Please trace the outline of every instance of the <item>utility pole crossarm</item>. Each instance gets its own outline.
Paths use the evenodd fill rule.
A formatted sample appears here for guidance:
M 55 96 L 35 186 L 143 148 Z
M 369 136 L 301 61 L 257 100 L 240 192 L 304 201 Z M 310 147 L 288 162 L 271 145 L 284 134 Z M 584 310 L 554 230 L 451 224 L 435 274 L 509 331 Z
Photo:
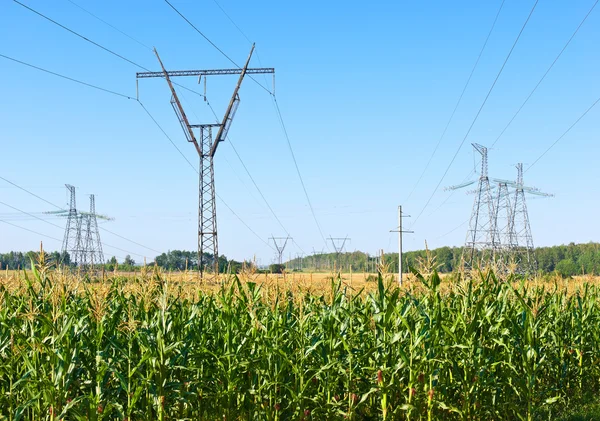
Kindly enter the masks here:
M 199 155 L 202 156 L 202 151 L 196 139 L 187 117 L 179 100 L 177 94 L 171 81 L 169 75 L 164 66 L 160 58 L 156 49 L 153 50 L 160 64 L 163 71 L 162 73 L 166 80 L 172 93 L 173 99 L 175 103 L 177 113 L 180 118 L 181 123 L 187 138 L 187 140 L 193 143 Z
M 239 68 L 237 69 L 225 69 L 203 70 L 191 70 L 171 71 L 167 71 L 166 75 L 170 77 L 208 76 L 241 74 L 243 70 Z M 273 68 L 246 68 L 246 74 L 275 74 L 275 69 Z M 139 72 L 135 74 L 137 79 L 145 78 L 165 77 L 165 71 L 159 72 Z
M 253 43 L 252 47 L 246 62 L 241 72 L 236 86 L 220 127 L 217 134 L 209 154 L 212 158 L 215 155 L 218 144 L 225 139 L 239 103 L 239 97 L 238 93 L 245 75 L 246 75 L 247 71 L 255 46 Z

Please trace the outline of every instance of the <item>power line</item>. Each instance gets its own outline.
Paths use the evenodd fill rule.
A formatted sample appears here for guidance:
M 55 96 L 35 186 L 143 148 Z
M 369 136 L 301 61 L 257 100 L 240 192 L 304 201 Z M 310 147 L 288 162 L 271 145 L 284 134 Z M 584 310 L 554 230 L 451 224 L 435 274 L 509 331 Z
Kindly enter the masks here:
M 494 88 L 520 38 L 532 15 L 539 1 L 540 0 L 536 0 L 527 18 L 517 36 L 510 50 L 492 84 L 486 96 L 473 120 L 455 153 L 440 180 L 434 189 L 432 193 L 414 221 L 413 226 L 415 225 L 431 201 L 433 197 L 443 181 L 469 135 Z
M 233 20 L 230 16 L 224 9 L 217 1 L 218 0 L 213 0 L 214 2 L 223 13 L 236 28 L 244 37 L 251 45 L 252 43 L 252 42 L 241 29 Z
M 437 237 L 436 239 L 439 239 L 444 237 L 454 232 L 463 226 L 468 222 L 469 222 L 469 219 L 467 219 L 457 226 L 451 230 Z
M 0 205 L 1 204 L 24 214 L 39 220 L 45 223 L 63 230 L 64 228 L 58 225 L 46 220 L 39 217 L 35 215 L 17 208 L 6 203 L 0 201 Z M 114 246 L 110 245 L 106 243 L 102 242 L 102 244 L 106 247 L 112 248 L 127 253 L 136 255 L 141 257 L 145 257 L 145 256 Z M 13 224 L 9 224 L 20 228 L 25 229 L 31 232 L 35 233 L 39 235 L 43 235 L 45 234 L 38 233 L 32 230 L 27 229 L 23 227 L 17 226 Z M 49 236 L 45 236 L 54 239 L 58 241 L 63 241 Z M 7 223 L 7 221 L 1 221 Z
M 73 30 L 63 25 L 43 14 L 22 3 L 17 0 L 12 0 L 16 3 L 36 14 L 45 19 L 58 26 L 92 44 L 119 58 L 132 64 L 138 67 L 142 68 L 144 67 L 131 60 L 95 42 Z
M 475 71 L 479 63 L 483 53 L 486 47 L 497 22 L 499 16 L 505 2 L 505 0 L 503 0 L 495 16 L 495 18 L 489 31 L 475 63 L 464 86 L 456 104 L 434 149 L 427 163 L 414 186 L 405 200 L 405 202 L 410 199 L 427 171 L 450 125 L 468 87 Z
M 63 208 L 43 198 L 3 177 L 0 176 L 0 180 L 1 179 L 10 184 L 18 188 L 36 198 L 58 209 L 63 210 Z M 58 225 L 39 217 L 34 214 L 27 212 L 12 206 L 1 201 L 0 203 L 17 211 L 39 220 L 43 222 L 58 228 L 62 230 L 64 228 Z M 157 251 L 132 240 L 108 230 L 105 228 L 101 227 L 99 228 L 103 230 L 119 237 L 134 244 L 140 245 L 148 250 Z M 106 247 L 113 248 L 124 252 L 142 257 L 144 257 L 143 255 L 136 253 L 102 242 Z
M 311 201 L 309 196 L 294 153 L 285 123 L 274 92 L 269 91 L 279 122 L 287 142 L 288 147 L 291 153 L 294 164 L 301 183 L 301 185 L 308 203 L 311 213 L 319 231 L 320 235 L 328 250 L 329 250 L 329 247 L 317 218 Z M 241 29 L 230 16 L 216 0 L 213 0 L 218 7 L 248 42 L 252 44 L 251 40 L 249 38 Z M 260 63 L 260 58 L 257 51 L 257 56 Z M 301 249 L 293 239 L 294 243 Z M 303 250 L 302 252 L 306 254 Z
M 133 240 L 127 238 L 121 235 L 111 231 L 105 228 L 100 226 L 99 228 L 108 233 L 118 237 L 132 243 L 141 247 L 157 253 L 161 255 L 162 252 L 152 248 L 146 246 L 140 243 Z
M 188 159 L 178 147 L 171 138 L 164 130 L 158 122 L 152 115 L 144 105 L 141 101 L 138 101 L 140 105 L 155 124 L 175 148 L 183 158 L 194 171 L 198 174 L 199 174 L 198 170 L 196 168 Z
M 98 43 L 73 30 L 26 5 L 16 0 L 13 1 L 32 12 L 80 38 L 105 51 L 133 65 L 146 71 L 150 71 L 149 69 L 133 61 Z M 172 83 L 200 96 L 204 96 L 198 92 L 174 82 Z M 103 22 L 112 28 L 125 35 L 130 38 L 133 38 L 112 25 L 100 19 Z M 133 98 L 125 95 L 118 94 L 132 100 Z M 77 82 L 85 84 L 89 86 L 96 87 L 83 82 L 77 81 Z M 104 90 L 106 89 L 95 87 L 98 89 Z M 65 77 L 60 75 L 56 74 L 58 76 Z M 38 69 L 44 71 L 43 69 Z M 111 91 L 111 93 L 116 93 Z
M 525 172 L 529 171 L 532 167 L 548 153 L 567 133 L 569 133 L 572 128 L 582 119 L 600 102 L 600 96 L 591 106 L 587 108 L 583 114 L 579 116 L 579 118 L 567 128 L 567 130 L 560 135 L 540 156 L 531 164 Z
M 309 207 L 322 239 L 326 245 L 327 249 L 329 250 L 326 239 L 325 239 L 320 223 L 319 223 L 311 201 L 309 196 L 294 153 L 288 133 L 275 95 L 272 93 L 272 99 L 276 109 L 280 124 L 284 134 L 299 178 L 301 183 L 301 185 L 308 203 Z
M 59 209 L 60 210 L 64 210 L 63 208 L 56 205 L 24 188 L 5 178 L 1 176 L 0 175 L 0 179 L 14 186 L 40 200 L 50 205 Z
M 91 12 L 80 5 L 71 0 L 66 0 L 85 12 L 101 22 L 119 32 L 123 35 L 129 38 L 135 42 L 151 51 L 152 49 L 148 46 L 140 41 L 124 32 L 101 18 Z
M 0 218 L 0 222 L 1 222 L 23 230 L 28 231 L 37 235 L 52 239 L 61 243 L 62 243 L 62 240 L 45 234 L 40 233 L 36 231 L 20 226 L 1 219 Z
M 234 151 L 236 155 L 254 186 L 259 193 L 264 202 L 269 210 L 281 227 L 286 233 L 287 236 L 290 236 L 290 234 L 274 211 L 271 206 L 254 179 L 246 165 L 234 145 L 234 144 L 229 136 L 227 136 L 228 142 Z M 218 121 L 218 117 L 214 109 L 207 99 L 207 104 L 211 110 L 216 120 Z
M 118 96 L 123 97 L 129 99 L 135 99 L 127 95 L 123 94 L 107 89 L 85 82 L 51 71 L 16 59 L 2 54 L 0 54 L 0 57 L 7 59 L 12 61 L 35 69 L 58 77 L 80 84 L 102 91 Z
M 503 135 L 521 111 L 538 88 L 572 41 L 578 32 L 594 9 L 600 0 L 596 0 L 588 12 L 573 33 L 561 50 L 554 60 L 521 105 L 501 132 L 492 144 L 491 147 L 493 147 Z
M 201 31 L 188 19 L 171 3 L 167 0 L 164 1 L 183 19 L 197 32 L 218 51 L 234 65 L 238 68 L 242 67 L 239 65 L 232 59 L 221 49 Z M 246 75 L 251 79 L 258 85 L 263 89 L 270 94 L 273 93 L 267 88 L 250 75 Z

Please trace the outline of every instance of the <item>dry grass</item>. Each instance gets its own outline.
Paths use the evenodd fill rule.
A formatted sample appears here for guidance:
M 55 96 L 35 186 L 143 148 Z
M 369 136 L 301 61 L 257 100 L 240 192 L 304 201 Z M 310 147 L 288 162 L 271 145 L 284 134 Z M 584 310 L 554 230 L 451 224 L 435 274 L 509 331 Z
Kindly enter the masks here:
M 139 272 L 100 272 L 90 276 L 77 271 L 71 272 L 58 269 L 48 271 L 48 278 L 55 286 L 55 291 L 77 291 L 83 293 L 87 290 L 98 291 L 98 295 L 116 279 L 124 283 L 123 292 L 131 294 L 150 297 L 157 288 L 167 288 L 170 294 L 193 301 L 197 299 L 199 293 L 215 293 L 223 287 L 229 287 L 234 281 L 233 275 L 221 275 L 217 278 L 211 277 L 200 278 L 197 271 L 183 271 L 171 272 L 152 267 L 143 267 Z M 242 284 L 252 282 L 260 286 L 266 295 L 274 297 L 284 293 L 308 293 L 328 297 L 332 291 L 332 280 L 341 279 L 341 286 L 351 295 L 366 294 L 377 289 L 376 274 L 370 273 L 310 273 L 296 272 L 280 274 L 271 274 L 257 273 L 251 270 L 244 270 L 238 276 Z M 583 288 L 585 284 L 600 285 L 600 276 L 585 275 L 567 278 L 556 276 L 535 277 L 527 281 L 529 287 L 534 288 L 543 287 L 549 290 L 566 290 L 570 295 Z M 32 271 L 5 270 L 0 273 L 0 284 L 10 292 L 16 291 L 25 292 L 27 287 L 26 278 L 33 279 Z M 402 289 L 416 295 L 426 287 L 411 274 L 404 274 Z M 456 286 L 454 277 L 442 273 L 441 293 L 448 293 Z M 398 275 L 386 273 L 384 277 L 386 284 L 397 284 Z M 521 281 L 514 281 L 514 287 Z

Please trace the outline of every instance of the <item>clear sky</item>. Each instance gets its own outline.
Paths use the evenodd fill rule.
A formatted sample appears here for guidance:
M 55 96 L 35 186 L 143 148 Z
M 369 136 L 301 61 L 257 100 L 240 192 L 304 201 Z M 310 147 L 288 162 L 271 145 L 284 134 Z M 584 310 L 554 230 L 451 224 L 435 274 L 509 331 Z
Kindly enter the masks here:
M 396 251 L 397 204 L 418 221 L 406 219 L 405 249 L 463 244 L 473 200 L 464 190 L 451 194 L 436 187 L 478 111 L 535 1 L 506 0 L 464 97 L 425 175 L 410 195 L 441 136 L 500 7 L 501 1 L 290 1 L 172 0 L 173 4 L 236 63 L 243 63 L 251 47 L 245 35 L 258 47 L 250 65 L 276 68 L 276 95 L 306 187 L 325 236 L 351 237 L 346 250 Z M 88 208 L 87 194 L 95 192 L 97 211 L 116 219 L 101 226 L 155 250 L 197 249 L 198 177 L 136 102 L 52 76 L 0 57 L 1 176 L 60 206 L 67 206 L 65 182 L 77 186 L 78 208 Z M 156 47 L 168 70 L 229 68 L 233 65 L 162 1 L 21 0 L 25 4 L 95 42 L 152 71 L 160 68 L 149 47 Z M 535 93 L 490 151 L 490 176 L 514 179 L 516 163 L 532 164 L 600 95 L 600 6 L 591 14 Z M 598 104 L 525 175 L 525 183 L 555 194 L 555 198 L 530 200 L 528 206 L 536 246 L 600 240 L 598 185 L 600 178 Z M 441 187 L 461 183 L 477 165 L 470 142 L 491 146 L 596 1 L 574 0 L 567 2 L 540 0 L 511 56 Z M 240 90 L 241 102 L 230 132 L 231 141 L 268 202 L 294 240 L 285 256 L 326 248 L 314 222 L 269 94 L 248 78 Z M 0 54 L 135 98 L 137 67 L 62 29 L 12 1 L 0 2 Z M 285 235 L 248 176 L 229 141 L 220 145 L 215 160 L 217 192 L 260 238 L 255 237 L 221 202 L 217 202 L 220 253 L 239 260 L 256 256 L 263 265 L 272 261 L 274 252 L 264 243 L 269 237 Z M 187 143 L 169 102 L 170 94 L 164 79 L 146 79 L 139 82 L 139 98 L 183 153 L 196 167 L 199 159 L 192 145 Z M 0 222 L 0 251 L 37 249 L 42 239 L 47 250 L 60 249 L 60 242 Z M 0 201 L 63 226 L 65 220 L 38 213 L 53 207 L 0 180 Z M 0 204 L 0 219 L 61 240 L 64 231 Z M 208 78 L 208 99 L 221 117 L 237 79 L 234 75 Z M 185 110 L 194 123 L 215 122 L 201 96 L 180 89 Z M 103 242 L 130 252 L 138 262 L 157 253 L 102 231 Z M 196 78 L 179 78 L 177 82 L 201 93 Z M 105 254 L 122 257 L 128 253 L 105 246 Z M 272 90 L 271 76 L 256 79 Z M 85 12 L 77 4 L 110 24 L 118 31 Z M 236 28 L 220 8 L 224 9 L 243 33 Z

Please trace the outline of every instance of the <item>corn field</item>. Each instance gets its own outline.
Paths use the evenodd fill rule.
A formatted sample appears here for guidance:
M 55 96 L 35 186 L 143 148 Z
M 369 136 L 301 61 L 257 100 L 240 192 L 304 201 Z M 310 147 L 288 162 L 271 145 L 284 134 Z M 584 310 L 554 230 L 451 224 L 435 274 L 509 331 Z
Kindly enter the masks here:
M 543 286 L 501 281 L 490 272 L 468 280 L 455 279 L 452 289 L 441 291 L 438 274 L 415 275 L 421 286 L 416 292 L 398 288 L 380 274 L 373 292 L 351 291 L 333 278 L 327 294 L 282 290 L 267 294 L 260 285 L 233 277 L 216 292 L 184 292 L 157 273 L 134 279 L 119 279 L 67 281 L 43 267 L 21 276 L 19 288 L 0 285 L 0 419 L 13 420 L 216 420 L 342 420 L 497 419 L 514 420 L 550 419 L 558 412 L 591 399 L 600 388 L 600 287 L 587 284 L 572 294 L 551 284 Z

